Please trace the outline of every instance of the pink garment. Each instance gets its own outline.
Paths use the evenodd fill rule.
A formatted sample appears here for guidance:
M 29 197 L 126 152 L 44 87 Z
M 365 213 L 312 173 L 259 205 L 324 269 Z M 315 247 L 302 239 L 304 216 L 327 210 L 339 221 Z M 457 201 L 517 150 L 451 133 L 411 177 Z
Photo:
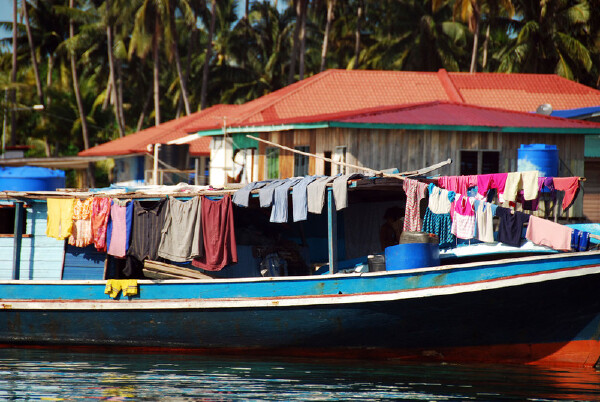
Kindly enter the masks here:
M 110 215 L 112 222 L 112 228 L 110 244 L 108 248 L 107 253 L 116 257 L 120 257 L 122 258 L 126 256 L 126 243 L 127 237 L 126 214 L 127 207 L 112 203 Z
M 443 176 L 438 179 L 438 186 L 443 188 L 449 191 L 453 191 L 459 194 L 466 195 L 469 188 L 473 187 L 477 185 L 477 175 L 466 175 L 464 176 Z
M 497 190 L 499 196 L 504 193 L 507 176 L 507 173 L 498 173 L 494 174 L 477 175 L 478 195 L 485 196 L 489 190 L 493 188 Z
M 526 238 L 536 244 L 550 247 L 556 250 L 562 250 L 569 251 L 571 247 L 571 241 L 572 229 L 557 223 L 541 218 L 535 216 L 531 216 L 528 225 L 526 233 Z
M 427 188 L 427 184 L 411 179 L 404 179 L 403 187 L 407 198 L 406 203 L 404 224 L 403 231 L 421 231 L 422 223 L 420 219 L 420 200 L 425 197 L 425 192 Z
M 110 212 L 110 205 L 111 199 L 104 197 L 94 197 L 92 203 L 92 212 L 91 216 L 92 226 L 92 237 L 94 245 L 98 251 L 106 251 L 106 233 L 108 220 Z
M 472 204 L 468 197 L 458 195 L 458 198 L 455 200 L 453 209 L 454 213 L 451 229 L 451 233 L 455 235 L 457 238 L 464 239 L 472 239 L 475 235 L 475 212 Z
M 566 177 L 562 178 L 554 177 L 553 181 L 555 189 L 560 191 L 564 191 L 565 193 L 562 204 L 562 209 L 565 210 L 571 205 L 575 198 L 578 192 L 580 184 L 579 181 L 579 177 Z

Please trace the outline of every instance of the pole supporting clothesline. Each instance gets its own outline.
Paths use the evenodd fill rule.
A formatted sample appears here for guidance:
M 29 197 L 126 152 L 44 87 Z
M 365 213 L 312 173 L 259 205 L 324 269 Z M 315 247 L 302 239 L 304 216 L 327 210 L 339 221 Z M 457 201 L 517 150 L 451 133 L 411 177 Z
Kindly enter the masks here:
M 310 157 L 323 160 L 334 164 L 368 172 L 377 176 L 389 177 L 404 180 L 407 176 L 423 174 L 440 168 L 451 163 L 451 158 L 437 164 L 422 169 L 392 174 L 377 170 L 344 162 L 334 161 L 333 159 L 310 153 L 298 150 L 250 135 L 246 135 L 247 138 L 253 139 L 288 151 Z

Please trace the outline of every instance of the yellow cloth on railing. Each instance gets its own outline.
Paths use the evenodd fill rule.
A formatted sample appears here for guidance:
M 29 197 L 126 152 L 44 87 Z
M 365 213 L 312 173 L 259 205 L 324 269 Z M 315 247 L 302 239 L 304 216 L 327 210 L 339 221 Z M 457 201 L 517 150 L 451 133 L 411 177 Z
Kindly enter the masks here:
M 138 287 L 137 280 L 133 279 L 122 280 L 114 279 L 108 279 L 105 289 L 105 294 L 109 294 L 110 297 L 115 298 L 117 297 L 121 290 L 124 296 L 134 296 L 138 294 Z

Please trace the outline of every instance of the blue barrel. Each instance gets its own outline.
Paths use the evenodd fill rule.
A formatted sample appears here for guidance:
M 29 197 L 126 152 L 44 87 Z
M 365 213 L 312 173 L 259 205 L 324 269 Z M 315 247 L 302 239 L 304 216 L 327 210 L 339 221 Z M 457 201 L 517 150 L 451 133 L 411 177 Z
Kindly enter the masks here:
M 522 144 L 518 150 L 518 157 L 517 170 L 520 172 L 538 170 L 540 177 L 554 177 L 558 176 L 559 162 L 558 150 L 556 145 L 540 144 Z
M 440 265 L 439 250 L 439 245 L 435 243 L 406 243 L 392 246 L 385 248 L 385 260 L 386 270 L 398 270 L 416 268 L 436 266 Z
M 63 171 L 39 167 L 23 166 L 25 167 L 0 167 L 0 191 L 53 191 L 59 188 L 65 188 L 65 172 Z

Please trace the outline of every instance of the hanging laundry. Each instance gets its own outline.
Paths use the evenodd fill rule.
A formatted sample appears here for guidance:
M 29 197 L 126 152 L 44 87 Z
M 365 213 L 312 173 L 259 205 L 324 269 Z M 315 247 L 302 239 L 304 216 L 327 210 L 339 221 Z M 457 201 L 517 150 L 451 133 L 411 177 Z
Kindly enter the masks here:
M 450 214 L 451 204 L 455 197 L 456 193 L 441 189 L 432 183 L 428 185 L 429 196 L 429 200 L 423 222 L 423 231 L 429 233 L 439 236 L 439 246 L 448 245 L 454 242 L 455 238 L 451 231 L 452 222 Z
M 307 189 L 308 185 L 316 180 L 318 176 L 306 176 L 298 183 L 292 188 L 293 218 L 293 222 L 303 221 L 307 220 L 308 205 L 307 198 Z
M 535 244 L 550 247 L 553 249 L 567 251 L 571 249 L 571 238 L 573 229 L 563 225 L 535 216 L 531 216 L 527 229 L 526 238 Z
M 420 217 L 420 201 L 426 196 L 425 192 L 427 188 L 427 184 L 416 180 L 406 178 L 403 183 L 403 188 L 406 194 L 406 203 L 404 224 L 403 231 L 421 231 L 422 227 L 422 223 Z
M 227 265 L 238 262 L 234 225 L 233 209 L 230 195 L 225 195 L 221 200 L 212 200 L 207 197 L 202 197 L 201 206 L 201 214 L 203 237 L 204 251 L 203 255 L 192 260 L 192 265 L 210 271 L 218 271 Z
M 164 225 L 167 210 L 166 205 L 167 199 L 161 199 L 157 201 L 145 201 L 133 200 L 133 218 L 131 236 L 131 242 L 127 254 L 126 266 L 123 272 L 126 277 L 131 278 L 143 278 L 143 262 L 145 259 L 156 260 L 161 237 L 161 231 Z
M 71 234 L 68 240 L 68 244 L 78 247 L 84 247 L 92 243 L 92 231 L 91 220 L 92 202 L 93 198 L 89 198 L 83 201 L 76 199 L 74 203 L 73 216 L 73 224 Z
M 579 177 L 554 177 L 553 182 L 554 186 L 556 190 L 566 192 L 563 198 L 562 207 L 563 211 L 570 207 L 574 201 L 579 191 L 580 185 Z
M 191 261 L 193 258 L 201 256 L 203 251 L 203 233 L 201 225 L 201 200 L 198 196 L 186 201 L 182 201 L 172 197 L 169 197 L 166 207 L 167 208 L 165 220 L 161 233 L 161 238 L 158 250 L 158 256 L 172 261 L 179 262 Z
M 477 186 L 477 175 L 465 175 L 463 176 L 442 176 L 438 178 L 437 185 L 440 187 L 449 191 L 453 191 L 460 194 L 466 195 L 469 190 Z
M 266 208 L 271 206 L 273 202 L 274 192 L 277 187 L 284 184 L 289 179 L 279 179 L 271 182 L 266 185 L 259 190 L 259 197 L 260 207 Z
M 303 179 L 300 177 L 290 179 L 283 184 L 275 188 L 274 195 L 274 199 L 270 217 L 270 222 L 277 223 L 286 223 L 288 220 L 288 207 L 289 189 L 302 180 Z
M 250 195 L 252 190 L 257 190 L 264 187 L 268 184 L 272 182 L 272 180 L 267 180 L 263 181 L 258 181 L 250 183 L 238 190 L 233 194 L 232 202 L 236 205 L 242 207 L 248 207 Z
M 47 221 L 46 236 L 62 240 L 70 236 L 72 231 L 74 204 L 75 199 L 71 198 L 47 198 Z
M 363 174 L 352 173 L 336 177 L 333 182 L 333 195 L 335 202 L 336 210 L 338 211 L 347 207 L 348 203 L 347 198 L 348 184 L 347 184 L 349 180 L 363 177 Z
M 92 229 L 92 239 L 94 245 L 98 251 L 106 251 L 106 237 L 107 225 L 110 212 L 111 199 L 106 197 L 94 197 L 92 203 L 91 223 Z
M 516 202 L 518 190 L 523 189 L 524 193 L 524 200 L 532 200 L 538 198 L 538 171 L 531 171 L 529 172 L 516 172 L 508 173 L 505 185 L 504 200 Z
M 508 173 L 496 173 L 492 174 L 477 175 L 477 183 L 478 193 L 483 199 L 487 194 L 489 190 L 493 189 L 497 189 L 498 198 L 502 203 L 505 190 Z
M 138 285 L 137 280 L 133 279 L 128 279 L 124 280 L 120 279 L 109 279 L 106 284 L 104 293 L 109 295 L 112 298 L 116 298 L 122 290 L 122 296 L 134 296 L 138 294 Z
M 111 202 L 111 211 L 107 227 L 107 254 L 120 258 L 125 258 L 129 246 L 133 216 L 133 202 L 130 200 L 125 200 L 113 199 Z
M 523 230 L 523 225 L 529 221 L 530 215 L 517 211 L 513 211 L 508 208 L 498 207 L 496 210 L 496 215 L 500 218 L 498 230 L 498 241 L 514 247 L 520 247 Z
M 323 209 L 325 197 L 325 192 L 327 184 L 332 181 L 337 177 L 335 176 L 324 176 L 326 177 L 319 178 L 310 184 L 309 184 L 307 188 L 307 192 L 308 212 L 316 214 L 321 214 Z
M 473 206 L 469 198 L 459 194 L 454 203 L 454 214 L 451 229 L 451 233 L 458 238 L 466 240 L 474 238 L 475 230 L 475 224 L 476 220 Z
M 576 251 L 587 251 L 589 247 L 590 234 L 588 232 L 575 229 L 573 229 L 571 240 L 571 250 Z
M 474 204 L 476 216 L 476 227 L 477 239 L 483 242 L 494 242 L 493 216 L 495 215 L 495 210 L 497 206 L 493 204 L 478 200 L 475 200 Z

